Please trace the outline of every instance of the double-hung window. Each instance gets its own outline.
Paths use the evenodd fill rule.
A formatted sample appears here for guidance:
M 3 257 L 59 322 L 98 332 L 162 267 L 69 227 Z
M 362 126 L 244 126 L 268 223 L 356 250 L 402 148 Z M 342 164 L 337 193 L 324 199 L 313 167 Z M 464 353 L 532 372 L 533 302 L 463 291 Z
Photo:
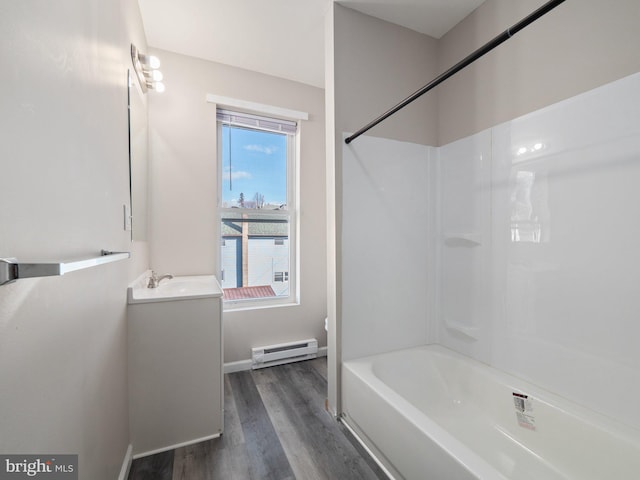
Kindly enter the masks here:
M 232 111 L 219 108 L 217 114 L 219 189 L 221 284 L 223 288 L 226 307 L 287 303 L 294 302 L 296 298 L 296 203 L 296 158 L 297 122 Z

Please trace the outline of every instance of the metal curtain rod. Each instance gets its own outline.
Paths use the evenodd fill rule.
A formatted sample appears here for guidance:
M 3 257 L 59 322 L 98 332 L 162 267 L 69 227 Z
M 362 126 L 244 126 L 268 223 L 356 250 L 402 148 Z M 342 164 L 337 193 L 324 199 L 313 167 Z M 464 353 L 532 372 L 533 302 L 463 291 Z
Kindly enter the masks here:
M 524 28 L 538 19 L 565 1 L 566 0 L 551 0 L 520 21 L 503 32 L 472 53 L 452 67 L 434 79 L 426 85 L 363 127 L 350 136 L 345 139 L 345 143 L 348 144 L 361 135 L 401 109 L 472 63 L 507 40 Z

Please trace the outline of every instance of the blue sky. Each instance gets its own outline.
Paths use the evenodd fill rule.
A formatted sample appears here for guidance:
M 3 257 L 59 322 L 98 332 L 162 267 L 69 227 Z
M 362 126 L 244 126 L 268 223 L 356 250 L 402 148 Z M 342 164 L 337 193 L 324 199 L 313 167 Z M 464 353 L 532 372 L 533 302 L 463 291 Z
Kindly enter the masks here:
M 222 130 L 222 201 L 228 205 L 235 205 L 242 191 L 245 201 L 252 201 L 257 191 L 263 195 L 265 203 L 276 204 L 283 204 L 287 202 L 286 197 L 286 135 L 223 125 Z

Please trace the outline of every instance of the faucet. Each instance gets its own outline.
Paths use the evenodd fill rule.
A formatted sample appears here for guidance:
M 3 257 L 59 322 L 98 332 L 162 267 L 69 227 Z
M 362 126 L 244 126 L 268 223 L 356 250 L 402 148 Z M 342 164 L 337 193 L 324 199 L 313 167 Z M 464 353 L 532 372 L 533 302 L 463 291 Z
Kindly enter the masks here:
M 156 272 L 152 270 L 150 278 L 149 276 L 147 287 L 150 288 L 156 288 L 158 287 L 160 282 L 164 279 L 172 279 L 174 275 L 168 274 L 166 274 L 159 276 L 155 273 Z

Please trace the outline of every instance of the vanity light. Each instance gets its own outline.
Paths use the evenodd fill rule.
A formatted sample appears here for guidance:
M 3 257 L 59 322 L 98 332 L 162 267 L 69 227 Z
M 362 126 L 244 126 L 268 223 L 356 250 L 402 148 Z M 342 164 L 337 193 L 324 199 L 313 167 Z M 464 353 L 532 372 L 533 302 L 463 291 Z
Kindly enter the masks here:
M 160 61 L 157 56 L 151 55 L 147 57 L 147 62 L 150 68 L 155 70 L 159 68 L 160 66 Z
M 149 88 L 158 92 L 163 92 L 165 89 L 165 85 L 160 81 L 163 79 L 163 75 L 158 69 L 160 65 L 160 60 L 156 56 L 142 54 L 132 43 L 131 48 L 131 57 L 135 72 L 142 89 L 145 93 Z

